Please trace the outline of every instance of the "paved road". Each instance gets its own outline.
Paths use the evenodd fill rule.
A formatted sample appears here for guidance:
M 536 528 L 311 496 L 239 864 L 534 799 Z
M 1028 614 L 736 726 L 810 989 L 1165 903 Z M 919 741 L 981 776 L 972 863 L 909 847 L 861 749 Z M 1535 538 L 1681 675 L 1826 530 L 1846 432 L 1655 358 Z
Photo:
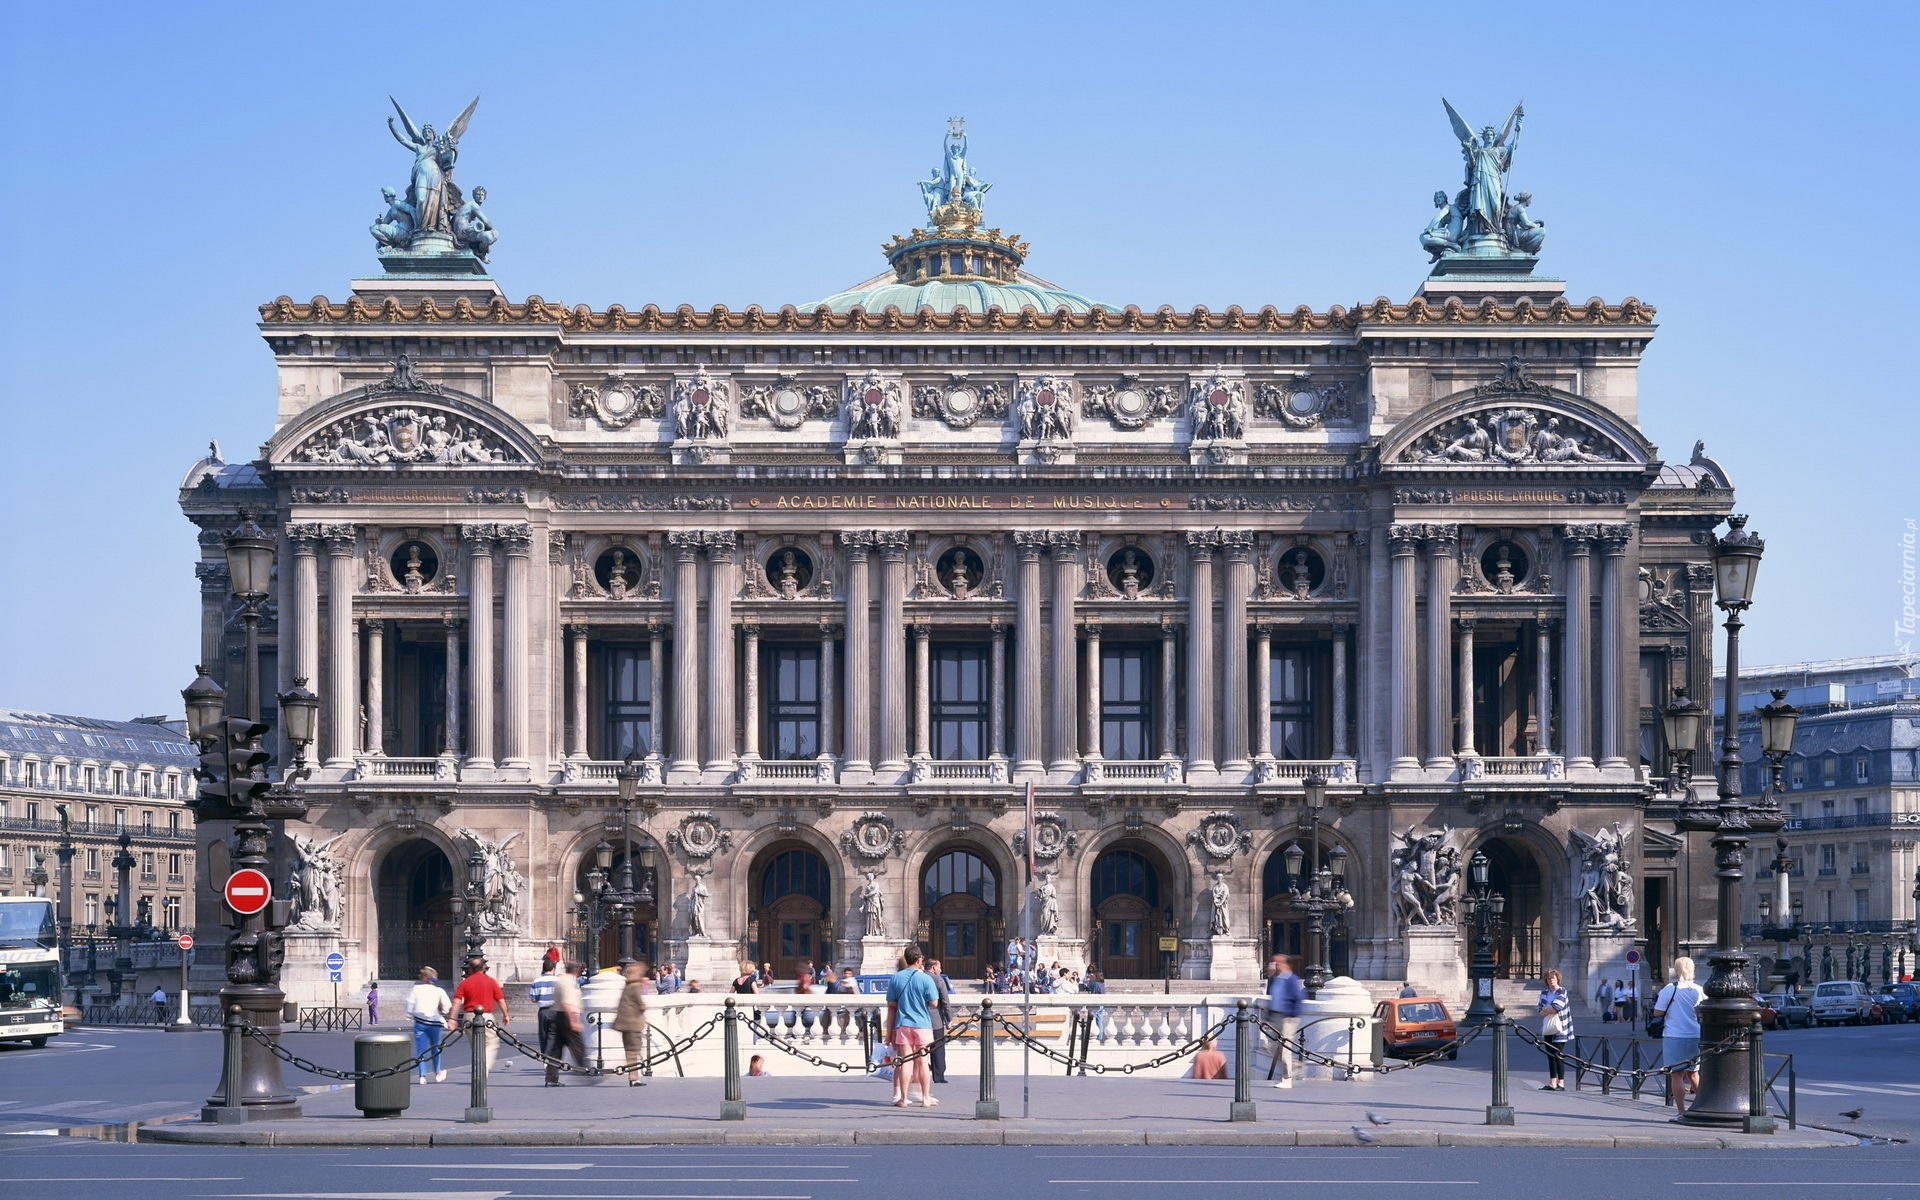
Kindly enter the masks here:
M 1920 1173 L 1920 1153 L 1906 1146 L 1771 1153 L 1538 1149 L 1320 1149 L 1004 1147 L 671 1147 L 623 1149 L 376 1150 L 230 1149 L 77 1143 L 67 1139 L 36 1139 L 0 1152 L 0 1184 L 9 1200 L 70 1200 L 79 1195 L 161 1200 L 240 1197 L 311 1200 L 841 1200 L 860 1195 L 989 1196 L 999 1200 L 1090 1196 L 1108 1200 L 1271 1198 L 1293 1188 L 1323 1188 L 1328 1195 L 1348 1195 L 1353 1187 L 1381 1195 L 1461 1198 L 1534 1192 L 1566 1196 L 1660 1196 L 1698 1200 L 1829 1195 L 1841 1184 L 1860 1197 L 1913 1196 Z

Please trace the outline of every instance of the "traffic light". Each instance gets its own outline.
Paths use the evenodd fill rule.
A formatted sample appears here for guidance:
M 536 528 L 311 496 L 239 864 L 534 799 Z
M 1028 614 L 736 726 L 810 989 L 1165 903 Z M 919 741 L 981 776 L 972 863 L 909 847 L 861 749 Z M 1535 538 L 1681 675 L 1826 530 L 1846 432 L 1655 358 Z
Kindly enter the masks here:
M 197 772 L 200 782 L 194 807 L 198 816 L 208 819 L 230 818 L 235 810 L 249 810 L 273 785 L 259 770 L 270 760 L 270 754 L 254 745 L 270 730 L 266 724 L 231 717 L 212 727 L 213 736 L 200 758 Z

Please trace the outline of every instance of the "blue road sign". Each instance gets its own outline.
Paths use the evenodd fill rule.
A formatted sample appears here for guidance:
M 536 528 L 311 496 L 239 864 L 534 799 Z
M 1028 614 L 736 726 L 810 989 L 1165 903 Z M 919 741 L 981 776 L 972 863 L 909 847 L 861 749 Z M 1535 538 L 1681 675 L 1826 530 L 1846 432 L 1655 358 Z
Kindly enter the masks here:
M 336 951 L 329 954 L 325 961 L 326 967 L 333 972 L 339 972 L 343 970 L 345 965 L 345 956 L 340 952 Z
M 343 975 L 342 971 L 336 969 L 329 971 L 328 983 L 336 984 L 343 982 Z

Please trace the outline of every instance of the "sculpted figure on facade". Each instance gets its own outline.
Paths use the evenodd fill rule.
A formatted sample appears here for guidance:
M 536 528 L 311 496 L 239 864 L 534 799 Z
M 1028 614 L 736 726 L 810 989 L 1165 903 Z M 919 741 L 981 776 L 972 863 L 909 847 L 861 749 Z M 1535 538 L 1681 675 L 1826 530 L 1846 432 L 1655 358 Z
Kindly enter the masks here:
M 456 829 L 457 836 L 479 850 L 482 864 L 481 893 L 481 927 L 491 934 L 517 934 L 520 927 L 520 897 L 525 885 L 525 878 L 516 868 L 508 851 L 511 842 L 519 835 L 516 831 L 497 843 L 465 827 Z
M 486 196 L 485 187 L 476 187 L 469 198 L 455 211 L 451 220 L 453 236 L 456 244 L 470 251 L 483 262 L 487 260 L 489 252 L 498 235 L 481 208 Z
M 471 250 L 480 241 L 481 229 L 473 226 L 478 204 L 470 211 L 452 176 L 458 153 L 458 140 L 464 135 L 478 102 L 477 96 L 442 134 L 433 125 L 417 126 L 395 99 L 393 103 L 401 125 L 396 127 L 392 117 L 387 122 L 394 139 L 415 155 L 404 202 L 389 196 L 389 211 L 373 229 L 377 243 L 396 249 L 418 249 L 427 235 L 440 235 L 453 244 L 463 244 Z M 490 224 L 480 217 L 484 227 L 484 246 L 490 248 L 495 235 Z M 471 237 L 463 238 L 455 224 L 458 216 L 474 231 Z
M 692 378 L 678 381 L 676 385 L 673 413 L 677 438 L 684 441 L 726 441 L 728 433 L 727 387 L 723 381 L 715 380 L 703 369 Z
M 1229 936 L 1231 931 L 1230 906 L 1231 898 L 1225 872 L 1217 871 L 1212 873 L 1212 883 L 1209 889 L 1210 905 L 1209 929 L 1212 936 L 1218 937 Z
M 289 838 L 294 851 L 294 861 L 289 884 L 289 898 L 294 912 L 292 928 L 312 930 L 338 929 L 343 915 L 340 902 L 341 882 L 341 866 L 332 849 L 339 836 L 322 842 L 299 833 L 290 833 Z
M 850 387 L 847 402 L 848 437 L 855 440 L 869 439 L 894 440 L 899 438 L 903 407 L 901 386 L 895 381 L 885 379 L 875 374 L 870 374 Z
M 1456 233 L 1458 229 L 1458 218 L 1454 208 L 1444 191 L 1435 191 L 1433 199 L 1436 211 L 1421 237 L 1422 247 L 1430 253 L 1431 261 L 1437 261 L 1444 255 L 1458 250 L 1460 246 Z
M 1605 434 L 1574 418 L 1535 408 L 1511 407 L 1468 413 L 1436 427 L 1401 453 L 1399 461 L 1442 464 L 1495 462 L 1510 465 L 1569 464 L 1622 461 L 1624 457 Z
M 448 419 L 447 415 L 403 406 L 363 412 L 334 422 L 308 438 L 294 454 L 294 460 L 317 463 L 369 465 L 445 465 L 480 464 L 507 461 L 511 455 L 506 443 L 475 425 Z
M 981 180 L 971 169 L 966 159 L 968 145 L 962 118 L 953 118 L 949 124 L 949 130 L 943 145 L 943 163 L 920 186 L 929 217 L 936 225 L 974 224 L 979 220 L 985 193 L 993 186 Z
M 1056 881 L 1057 872 L 1050 868 L 1039 873 L 1035 886 L 1035 909 L 1037 916 L 1036 928 L 1041 935 L 1052 936 L 1058 933 L 1061 922 L 1061 912 Z
M 1215 376 L 1196 384 L 1191 390 L 1188 403 L 1192 440 L 1239 440 L 1244 437 L 1247 411 L 1244 395 L 1244 386 L 1241 382 Z
M 1419 833 L 1411 826 L 1404 832 L 1393 835 L 1399 844 L 1390 853 L 1390 873 L 1396 910 L 1405 927 L 1450 924 L 1455 920 L 1455 905 L 1460 874 L 1458 849 L 1447 845 L 1451 828 Z
M 1019 394 L 1018 412 L 1022 439 L 1031 442 L 1072 442 L 1076 421 L 1070 394 L 1070 386 L 1065 380 L 1047 377 L 1023 382 Z
M 1574 828 L 1568 832 L 1579 867 L 1575 884 L 1575 895 L 1580 907 L 1583 923 L 1593 929 L 1623 929 L 1632 926 L 1631 863 L 1627 856 L 1627 836 L 1622 822 L 1614 822 L 1591 834 Z
M 864 937 L 885 937 L 885 891 L 880 872 L 870 870 L 862 872 L 863 883 L 856 893 L 856 905 L 862 917 Z
M 697 869 L 689 872 L 688 927 L 690 936 L 696 938 L 706 938 L 710 936 L 708 928 L 708 908 L 711 894 L 704 881 L 705 869 Z
M 409 246 L 417 229 L 417 216 L 411 204 L 399 197 L 393 188 L 382 188 L 381 192 L 386 204 L 385 210 L 370 228 L 378 246 L 405 250 Z

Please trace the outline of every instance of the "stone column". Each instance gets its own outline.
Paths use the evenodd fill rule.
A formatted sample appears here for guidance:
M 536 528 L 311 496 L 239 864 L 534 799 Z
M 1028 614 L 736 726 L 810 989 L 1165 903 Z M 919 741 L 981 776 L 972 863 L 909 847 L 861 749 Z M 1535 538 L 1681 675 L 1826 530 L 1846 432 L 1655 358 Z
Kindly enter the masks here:
M 700 747 L 697 715 L 700 677 L 698 647 L 698 559 L 703 537 L 698 531 L 670 531 L 666 537 L 676 559 L 673 610 L 673 680 L 670 771 L 698 773 L 700 765 Z
M 1006 628 L 999 621 L 991 623 L 991 647 L 988 678 L 989 708 L 988 750 L 990 759 L 1005 758 L 1006 696 L 1005 692 Z
M 820 694 L 820 758 L 832 759 L 836 745 L 835 730 L 836 698 L 835 641 L 836 629 L 831 623 L 822 622 L 819 627 Z
M 657 760 L 665 756 L 665 744 L 660 732 L 666 721 L 666 646 L 665 629 L 653 620 L 649 620 L 649 726 L 648 730 L 649 756 Z
M 1598 667 L 1601 682 L 1599 764 L 1603 768 L 1626 768 L 1629 764 L 1626 733 L 1627 719 L 1623 708 L 1629 672 L 1637 672 L 1637 663 L 1631 662 L 1625 650 L 1626 643 L 1624 614 L 1638 609 L 1626 590 L 1629 585 L 1626 556 L 1634 531 L 1631 525 L 1620 523 L 1599 525 L 1600 545 L 1602 550 L 1600 592 L 1600 659 Z
M 736 751 L 735 644 L 732 602 L 737 587 L 735 557 L 736 534 L 731 531 L 707 532 L 703 538 L 709 562 L 709 583 L 706 699 L 707 767 L 725 770 L 733 767 Z
M 761 704 L 760 695 L 760 630 L 758 624 L 749 622 L 742 625 L 742 671 L 744 702 L 741 757 L 745 760 L 758 760 L 760 756 Z
M 1250 557 L 1254 542 L 1253 532 L 1246 530 L 1225 530 L 1220 534 L 1226 565 L 1221 623 L 1223 640 L 1220 719 L 1222 736 L 1223 768 L 1242 773 L 1250 766 L 1248 751 L 1248 634 L 1247 603 L 1253 585 Z
M 1102 759 L 1101 662 L 1101 630 L 1098 622 L 1089 622 L 1084 628 L 1085 650 L 1085 688 L 1083 745 L 1085 749 L 1084 757 L 1090 760 Z
M 1535 616 L 1535 695 L 1537 742 L 1537 753 L 1544 755 L 1552 753 L 1552 737 L 1551 639 L 1554 621 L 1543 614 Z
M 1160 758 L 1178 758 L 1177 745 L 1177 651 L 1174 619 L 1164 614 L 1161 618 L 1160 706 L 1159 716 Z
M 1476 620 L 1470 617 L 1462 617 L 1459 621 L 1459 659 L 1457 681 L 1457 745 L 1459 755 L 1471 757 L 1476 755 L 1474 720 L 1474 639 Z
M 897 771 L 905 769 L 907 748 L 906 630 L 904 616 L 905 580 L 905 560 L 911 536 L 903 530 L 884 530 L 873 533 L 881 558 L 881 631 L 877 657 L 880 676 L 879 767 Z
M 1451 597 L 1457 572 L 1456 555 L 1458 530 L 1456 525 L 1427 525 L 1424 546 L 1427 563 L 1426 654 L 1427 676 L 1425 747 L 1428 768 L 1451 767 L 1452 761 L 1449 717 L 1453 706 Z
M 1014 692 L 1016 700 L 1015 771 L 1037 772 L 1044 771 L 1041 633 L 1040 627 L 1041 593 L 1040 556 L 1047 542 L 1043 531 L 1017 531 L 1013 536 L 1019 559 L 1016 604 L 1016 660 Z
M 460 629 L 464 619 L 449 612 L 442 616 L 446 637 L 445 689 L 446 693 L 446 728 L 440 754 L 450 758 L 458 759 L 463 751 L 462 726 L 462 678 Z
M 875 540 L 871 531 L 846 531 L 839 534 L 846 557 L 846 596 L 847 610 L 845 636 L 846 663 L 844 697 L 844 767 L 864 771 L 871 769 L 872 753 L 870 723 L 872 678 L 869 556 Z
M 1220 540 L 1217 531 L 1188 531 L 1187 538 L 1189 553 L 1189 600 L 1186 692 L 1188 699 L 1187 744 L 1189 769 L 1212 773 L 1215 760 L 1214 715 L 1212 707 L 1216 699 L 1213 641 L 1213 587 L 1214 551 Z
M 1351 756 L 1347 733 L 1348 687 L 1348 626 L 1336 625 L 1333 629 L 1331 702 L 1333 711 L 1331 723 L 1332 737 L 1332 758 L 1343 759 Z
M 924 759 L 931 757 L 930 726 L 931 679 L 930 627 L 923 621 L 915 624 L 913 632 L 914 640 L 914 719 L 912 753 L 915 758 Z
M 357 751 L 359 721 L 361 713 L 358 695 L 353 609 L 354 530 L 351 525 L 328 525 L 324 529 L 328 555 L 328 619 L 330 672 L 326 687 L 317 690 L 325 697 L 329 736 L 325 766 L 332 768 L 349 768 Z
M 565 627 L 569 643 L 569 660 L 571 667 L 568 710 L 570 727 L 568 731 L 567 756 L 573 759 L 588 758 L 587 711 L 588 681 L 588 627 L 582 624 L 572 624 Z M 619 746 L 608 746 L 604 750 L 610 758 L 620 756 L 626 748 Z
M 365 753 L 372 756 L 384 756 L 384 666 L 385 662 L 384 635 L 385 621 L 370 619 L 364 622 L 365 640 L 365 702 L 367 714 Z
M 1081 576 L 1079 557 L 1081 534 L 1076 530 L 1053 530 L 1048 535 L 1053 562 L 1051 682 L 1047 697 L 1052 717 L 1050 735 L 1052 754 L 1050 770 L 1073 770 L 1077 765 L 1079 750 L 1076 728 L 1078 724 L 1075 604 Z
M 505 734 L 503 764 L 523 768 L 531 766 L 529 723 L 531 696 L 530 632 L 533 618 L 527 595 L 531 530 L 527 524 L 504 524 L 499 527 L 500 542 L 505 554 L 503 621 L 504 635 L 502 682 Z
M 1566 614 L 1563 656 L 1561 711 L 1563 719 L 1561 747 L 1571 766 L 1591 767 L 1593 763 L 1590 741 L 1591 637 L 1591 549 L 1596 527 L 1590 525 L 1568 525 L 1561 538 L 1566 560 Z
M 469 710 L 468 762 L 477 767 L 491 768 L 495 760 L 494 721 L 494 547 L 497 535 L 495 526 L 475 524 L 462 527 L 462 540 L 469 548 L 469 642 L 468 646 Z
M 1262 620 L 1254 629 L 1253 681 L 1255 698 L 1252 718 L 1256 761 L 1269 761 L 1273 758 L 1271 740 L 1271 716 L 1272 700 L 1271 677 L 1271 626 Z
M 1391 660 L 1391 695 L 1389 705 L 1391 771 L 1411 770 L 1420 766 L 1417 742 L 1417 692 L 1418 666 L 1416 658 L 1416 556 L 1422 525 L 1397 523 L 1388 530 L 1393 605 L 1390 640 Z
M 288 524 L 287 533 L 294 560 L 293 663 L 295 679 L 305 679 L 310 687 L 319 677 L 319 638 L 317 549 L 321 537 L 319 524 Z

